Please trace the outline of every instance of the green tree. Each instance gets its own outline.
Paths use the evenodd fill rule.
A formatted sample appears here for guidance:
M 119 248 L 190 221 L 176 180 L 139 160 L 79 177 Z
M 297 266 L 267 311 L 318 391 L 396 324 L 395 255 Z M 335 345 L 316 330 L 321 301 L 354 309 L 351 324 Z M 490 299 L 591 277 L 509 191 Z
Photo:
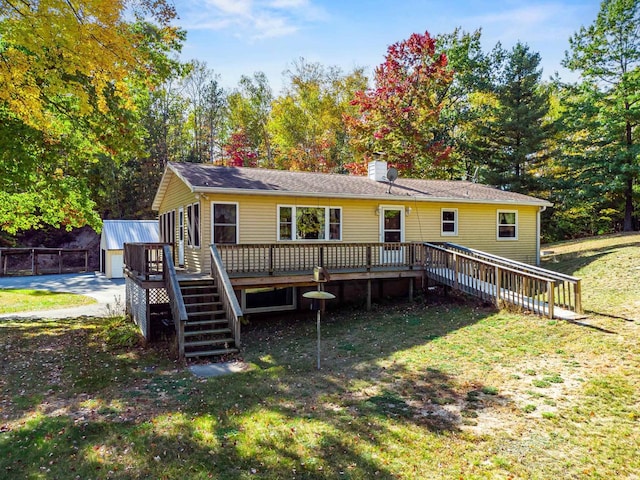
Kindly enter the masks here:
M 345 76 L 339 68 L 326 68 L 317 63 L 309 63 L 301 59 L 293 63 L 293 69 L 287 72 L 289 83 L 285 88 L 284 95 L 274 100 L 270 118 L 269 127 L 277 152 L 276 164 L 280 168 L 316 171 L 341 171 L 342 164 L 351 160 L 346 158 L 349 153 L 347 143 L 346 130 L 343 115 L 347 113 L 349 104 L 348 100 L 356 90 L 366 87 L 366 80 L 360 68 Z
M 486 182 L 504 189 L 525 193 L 534 193 L 539 187 L 535 172 L 545 158 L 545 141 L 549 134 L 548 112 L 550 107 L 548 90 L 541 83 L 540 55 L 530 51 L 528 46 L 518 42 L 510 52 L 501 52 L 501 46 L 497 47 L 492 54 L 499 62 L 497 83 L 494 87 L 495 102 L 491 114 L 487 119 L 483 132 L 486 163 L 483 172 L 483 177 Z
M 586 197 L 607 199 L 622 213 L 622 227 L 624 231 L 634 230 L 634 204 L 640 173 L 640 149 L 637 138 L 640 113 L 640 2 L 636 0 L 604 0 L 594 22 L 589 27 L 583 27 L 570 38 L 570 51 L 566 53 L 565 66 L 580 73 L 583 79 L 580 85 L 572 87 L 569 91 L 564 126 L 570 132 L 570 136 L 585 147 L 579 151 L 569 147 L 565 158 L 573 173 L 575 180 L 583 186 Z
M 136 107 L 141 94 L 165 77 L 172 65 L 166 53 L 179 48 L 183 33 L 171 24 L 176 11 L 163 0 L 113 2 L 102 0 L 81 4 L 62 0 L 44 0 L 36 2 L 16 2 L 0 0 L 0 136 L 7 146 L 0 149 L 0 229 L 10 233 L 46 225 L 73 227 L 88 224 L 99 227 L 99 216 L 95 208 L 100 193 L 95 194 L 94 166 L 101 162 L 120 161 L 133 155 L 142 155 L 142 132 Z
M 226 94 L 219 84 L 219 77 L 202 62 L 195 60 L 188 65 L 189 72 L 182 82 L 183 90 L 189 103 L 187 125 L 191 139 L 190 143 L 189 154 L 186 160 L 196 162 L 212 162 L 221 157 L 221 149 L 226 113 Z
M 451 33 L 439 35 L 436 39 L 438 51 L 444 52 L 447 56 L 449 68 L 454 72 L 453 79 L 442 96 L 443 104 L 436 137 L 452 148 L 449 178 L 472 177 L 482 161 L 482 143 L 481 126 L 487 122 L 487 116 L 491 114 L 489 108 L 492 98 L 489 94 L 492 88 L 492 67 L 491 56 L 484 53 L 481 46 L 481 31 L 477 30 L 471 33 L 465 32 L 458 28 Z
M 243 138 L 242 150 L 250 153 L 251 158 L 258 158 L 258 166 L 273 167 L 273 152 L 271 136 L 268 130 L 268 124 L 273 98 L 273 94 L 266 75 L 262 72 L 256 72 L 252 77 L 242 76 L 239 82 L 239 88 L 228 95 L 228 118 L 230 135 L 228 139 L 231 144 L 224 149 L 237 159 L 242 156 L 236 156 L 231 152 L 236 146 L 238 138 Z

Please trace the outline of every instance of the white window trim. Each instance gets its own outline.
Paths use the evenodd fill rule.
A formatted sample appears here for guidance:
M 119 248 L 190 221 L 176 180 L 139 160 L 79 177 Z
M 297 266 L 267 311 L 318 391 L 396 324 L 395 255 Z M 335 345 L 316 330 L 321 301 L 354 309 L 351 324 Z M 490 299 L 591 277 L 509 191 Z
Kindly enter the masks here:
M 497 210 L 496 217 L 496 237 L 497 241 L 517 241 L 519 234 L 519 226 L 518 210 Z M 501 213 L 515 213 L 515 237 L 500 237 L 500 227 L 499 218 Z M 503 226 L 508 226 L 507 224 Z
M 187 230 L 187 236 L 186 243 L 189 248 L 197 250 L 201 248 L 202 244 L 202 209 L 199 202 L 193 202 L 195 203 L 188 204 L 185 209 L 186 222 Z M 195 208 L 196 204 L 198 207 L 198 245 L 195 245 L 196 236 L 195 235 L 195 229 L 193 228 L 195 224 Z M 189 206 L 191 209 L 191 218 L 189 218 Z M 189 237 L 191 237 L 191 241 L 189 241 Z
M 194 248 L 193 233 L 192 227 L 193 213 L 193 204 L 187 204 L 185 207 L 185 222 L 186 228 L 185 243 L 188 248 Z
M 379 225 L 379 238 L 381 243 L 384 243 L 384 210 L 397 210 L 401 211 L 401 226 L 400 230 L 401 236 L 401 243 L 405 242 L 405 230 L 406 224 L 405 220 L 406 214 L 404 205 L 378 205 Z
M 240 232 L 240 211 L 238 202 L 220 201 L 213 201 L 212 199 L 210 208 L 211 230 L 211 235 L 210 239 L 212 244 L 214 243 L 215 233 L 214 208 L 216 204 L 234 205 L 236 210 L 236 235 L 235 244 L 239 244 Z
M 458 223 L 459 219 L 458 214 L 458 208 L 441 208 L 440 218 L 441 232 L 441 236 L 458 236 Z M 454 222 L 448 221 L 446 222 L 447 224 L 452 223 L 454 224 L 454 231 L 452 232 L 444 231 L 443 226 L 445 222 L 443 219 L 443 212 L 454 212 Z
M 241 292 L 241 308 L 244 313 L 261 313 L 277 311 L 289 311 L 297 309 L 297 287 L 272 287 L 275 288 L 292 288 L 293 290 L 292 297 L 293 303 L 289 305 L 283 305 L 267 307 L 263 307 L 247 308 L 246 305 L 247 304 L 246 297 L 247 292 L 244 288 Z
M 314 205 L 301 205 L 279 204 L 276 206 L 277 210 L 277 214 L 276 237 L 278 241 L 312 242 L 337 242 L 342 241 L 343 231 L 343 208 L 338 206 Z M 297 216 L 296 209 L 299 208 L 325 208 L 325 232 L 326 238 L 322 239 L 297 239 L 297 227 L 296 222 Z M 291 208 L 292 216 L 292 239 L 282 239 L 280 235 L 280 227 L 281 223 L 280 218 L 280 212 L 281 208 Z M 339 239 L 330 239 L 330 209 L 335 209 L 340 211 Z

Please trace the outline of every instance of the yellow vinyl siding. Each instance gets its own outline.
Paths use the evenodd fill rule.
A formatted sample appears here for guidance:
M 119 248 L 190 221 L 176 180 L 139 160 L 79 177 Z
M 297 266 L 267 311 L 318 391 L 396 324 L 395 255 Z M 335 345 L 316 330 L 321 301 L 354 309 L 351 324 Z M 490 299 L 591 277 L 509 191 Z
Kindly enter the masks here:
M 341 207 L 342 211 L 342 242 L 380 242 L 380 217 L 376 213 L 380 205 L 404 207 L 405 241 L 451 242 L 529 263 L 536 263 L 536 225 L 538 206 L 528 206 L 442 202 L 420 202 L 413 199 L 365 200 L 318 197 L 262 195 L 239 195 L 207 193 L 200 196 L 201 248 L 187 247 L 185 234 L 185 259 L 188 269 L 207 272 L 209 268 L 209 246 L 212 240 L 211 221 L 211 203 L 238 203 L 239 243 L 246 244 L 277 242 L 278 228 L 278 205 L 297 206 Z M 186 207 L 196 201 L 196 196 L 175 174 L 170 180 L 166 193 L 161 203 L 160 213 L 184 207 L 186 224 Z M 512 210 L 518 212 L 518 240 L 497 240 L 497 214 L 498 210 Z M 441 212 L 443 208 L 457 209 L 457 236 L 441 236 Z
M 184 210 L 184 243 L 185 267 L 191 271 L 208 271 L 209 260 L 208 247 L 209 241 L 205 236 L 205 228 L 206 222 L 210 222 L 210 213 L 205 210 L 206 207 L 201 200 L 200 210 L 201 230 L 201 247 L 195 248 L 187 245 L 187 228 L 188 223 L 187 210 L 187 206 L 197 202 L 196 195 L 187 187 L 185 183 L 176 176 L 172 174 L 166 193 L 161 202 L 159 212 L 160 214 L 175 210 L 176 214 L 175 229 L 176 246 L 175 251 L 177 256 L 177 244 L 179 236 L 178 232 L 179 224 L 178 211 L 181 206 Z

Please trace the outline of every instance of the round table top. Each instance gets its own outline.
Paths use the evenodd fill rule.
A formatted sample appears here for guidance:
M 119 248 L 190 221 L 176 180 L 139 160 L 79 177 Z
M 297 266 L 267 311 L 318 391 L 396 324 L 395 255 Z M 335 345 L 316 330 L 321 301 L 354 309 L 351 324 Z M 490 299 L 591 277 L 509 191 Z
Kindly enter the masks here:
M 303 297 L 307 298 L 316 299 L 320 299 L 324 300 L 335 299 L 335 295 L 325 291 L 310 291 L 305 293 L 304 292 Z

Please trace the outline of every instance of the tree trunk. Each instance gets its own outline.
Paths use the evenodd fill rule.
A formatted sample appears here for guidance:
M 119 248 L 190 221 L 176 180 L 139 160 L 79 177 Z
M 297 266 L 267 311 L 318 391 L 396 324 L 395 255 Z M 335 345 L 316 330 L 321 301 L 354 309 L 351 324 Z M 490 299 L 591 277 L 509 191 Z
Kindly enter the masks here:
M 628 232 L 633 231 L 633 215 L 634 211 L 633 200 L 633 182 L 634 178 L 629 173 L 629 178 L 627 178 L 627 182 L 625 190 L 625 206 L 623 231 Z M 634 162 L 632 152 L 633 141 L 632 132 L 632 127 L 631 122 L 627 119 L 625 128 L 627 149 L 628 153 L 628 160 L 632 167 Z M 625 109 L 627 113 L 630 109 L 630 105 L 628 101 L 625 101 Z
M 633 231 L 633 215 L 634 211 L 633 202 L 633 179 L 629 178 L 627 181 L 627 185 L 625 191 L 625 207 L 624 218 L 623 231 L 628 232 Z

